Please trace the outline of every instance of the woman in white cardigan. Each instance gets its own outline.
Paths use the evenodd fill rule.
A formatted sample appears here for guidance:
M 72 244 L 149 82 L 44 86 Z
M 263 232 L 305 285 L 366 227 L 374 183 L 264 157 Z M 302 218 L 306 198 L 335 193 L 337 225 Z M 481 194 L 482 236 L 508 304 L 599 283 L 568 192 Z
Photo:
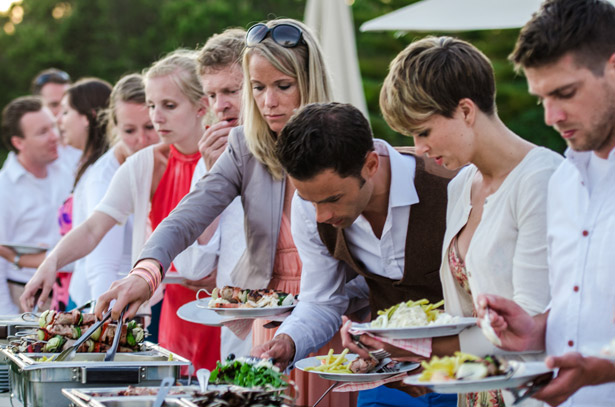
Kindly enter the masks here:
M 417 153 L 432 157 L 440 164 L 450 169 L 462 169 L 448 186 L 447 227 L 444 238 L 440 276 L 443 287 L 446 313 L 470 317 L 475 315 L 475 298 L 482 293 L 497 293 L 513 300 L 531 314 L 542 312 L 549 302 L 546 233 L 546 197 L 548 180 L 563 158 L 547 149 L 533 145 L 509 130 L 498 117 L 495 105 L 495 80 L 489 60 L 471 44 L 449 37 L 428 37 L 410 45 L 393 61 L 381 93 L 381 106 L 386 120 L 393 128 L 414 138 Z M 458 350 L 479 355 L 501 353 L 482 334 L 477 326 L 455 336 L 432 339 L 432 354 L 449 355 Z M 459 405 L 486 406 L 509 406 L 509 397 L 498 392 L 460 395 Z M 532 399 L 526 405 L 539 404 Z

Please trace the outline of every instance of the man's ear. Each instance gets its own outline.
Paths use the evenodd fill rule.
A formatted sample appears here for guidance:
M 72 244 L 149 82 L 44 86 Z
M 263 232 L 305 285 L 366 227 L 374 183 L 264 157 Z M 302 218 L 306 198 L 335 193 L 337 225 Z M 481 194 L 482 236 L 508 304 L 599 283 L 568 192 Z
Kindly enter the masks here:
M 23 137 L 15 136 L 11 136 L 10 141 L 11 143 L 18 152 L 19 152 L 23 149 L 25 140 L 24 139 Z
M 372 177 L 378 171 L 379 165 L 379 158 L 378 154 L 374 151 L 371 151 L 367 154 L 366 159 L 363 167 L 365 172 L 367 170 L 366 174 L 368 177 Z

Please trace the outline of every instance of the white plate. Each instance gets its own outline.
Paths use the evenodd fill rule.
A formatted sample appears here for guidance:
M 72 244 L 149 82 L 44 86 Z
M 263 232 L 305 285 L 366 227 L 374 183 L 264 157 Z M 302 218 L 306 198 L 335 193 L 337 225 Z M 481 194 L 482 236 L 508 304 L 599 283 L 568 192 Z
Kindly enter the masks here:
M 508 363 L 519 365 L 514 374 L 509 377 L 504 376 L 506 375 L 489 377 L 478 380 L 455 380 L 435 383 L 418 381 L 419 375 L 413 375 L 404 379 L 404 383 L 411 385 L 428 387 L 435 392 L 440 393 L 454 394 L 461 393 L 471 393 L 499 389 L 516 388 L 541 375 L 547 373 L 554 371 L 546 367 L 545 362 L 516 362 L 512 361 Z
M 361 374 L 355 373 L 329 373 L 310 370 L 308 373 L 314 373 L 327 380 L 343 382 L 371 382 L 384 379 L 397 374 L 414 370 L 421 365 L 417 363 L 403 363 L 396 365 L 400 368 L 394 372 L 366 373 Z M 295 365 L 295 367 L 303 371 L 309 367 L 321 366 L 321 360 L 316 357 L 310 357 L 298 361 Z M 355 354 L 347 354 L 346 357 L 349 363 L 358 356 Z
M 0 242 L 0 245 L 10 248 L 20 255 L 30 254 L 34 254 L 42 252 L 47 250 L 48 248 L 40 245 L 36 245 L 18 244 L 12 243 Z
M 167 272 L 165 275 L 164 280 L 163 278 L 162 283 L 173 284 L 180 284 L 186 279 L 177 272 Z
M 449 324 L 416 327 L 394 328 L 374 328 L 370 327 L 370 323 L 356 324 L 351 325 L 353 329 L 371 333 L 378 336 L 394 339 L 408 339 L 429 338 L 454 335 L 469 327 L 476 325 L 476 318 L 465 317 L 461 317 L 458 322 Z
M 256 308 L 209 308 L 210 297 L 197 300 L 197 306 L 203 307 L 203 309 L 211 310 L 222 316 L 240 318 L 256 318 L 279 315 L 292 311 L 296 305 L 296 301 L 294 305 L 270 307 Z
M 197 323 L 210 326 L 222 326 L 223 322 L 234 319 L 222 316 L 211 310 L 197 306 L 197 301 L 195 300 L 180 307 L 177 311 L 178 317 L 189 322 Z

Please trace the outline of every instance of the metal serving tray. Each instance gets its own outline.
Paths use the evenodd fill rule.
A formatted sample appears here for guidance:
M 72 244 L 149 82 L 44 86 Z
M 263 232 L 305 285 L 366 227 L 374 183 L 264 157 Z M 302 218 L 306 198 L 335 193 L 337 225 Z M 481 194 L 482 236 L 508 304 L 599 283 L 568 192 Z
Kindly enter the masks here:
M 116 388 L 107 387 L 105 388 L 75 389 L 63 389 L 62 394 L 71 402 L 70 406 L 81 407 L 146 407 L 153 406 L 156 397 L 155 395 L 133 396 L 122 396 L 117 394 L 121 390 L 125 390 L 125 388 L 120 389 Z M 198 390 L 198 386 L 178 386 L 169 388 L 174 394 L 167 395 L 163 404 L 166 407 L 186 407 L 186 403 L 179 398 L 182 397 L 191 397 L 192 393 Z M 158 390 L 160 387 L 150 387 L 148 388 Z
M 11 401 L 14 406 L 35 407 L 68 406 L 68 400 L 62 396 L 61 388 L 86 388 L 106 386 L 124 387 L 131 384 L 137 386 L 157 386 L 164 377 L 179 378 L 181 366 L 187 366 L 191 363 L 186 359 L 150 342 L 144 342 L 144 351 L 131 353 L 118 353 L 113 362 L 104 362 L 104 353 L 78 353 L 72 361 L 64 362 L 41 362 L 37 360 L 45 356 L 50 358 L 53 354 L 46 353 L 17 353 L 9 349 L 0 349 L 1 354 L 9 360 L 9 376 L 11 392 Z
M 27 317 L 32 314 L 25 313 L 27 314 L 11 315 L 0 315 L 0 344 L 8 344 L 10 337 L 15 336 L 19 332 L 39 328 L 38 321 L 35 317 Z

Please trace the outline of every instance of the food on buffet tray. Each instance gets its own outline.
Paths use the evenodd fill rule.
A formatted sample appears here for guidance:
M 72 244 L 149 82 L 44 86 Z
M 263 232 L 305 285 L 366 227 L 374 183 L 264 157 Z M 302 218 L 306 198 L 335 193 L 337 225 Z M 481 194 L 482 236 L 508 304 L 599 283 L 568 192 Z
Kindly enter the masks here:
M 283 375 L 278 367 L 273 365 L 271 361 L 252 357 L 244 357 L 236 358 L 231 354 L 225 362 L 218 361 L 215 369 L 211 372 L 210 383 L 219 384 L 230 384 L 250 388 L 259 387 L 257 388 L 277 389 L 282 388 L 287 386 L 287 377 Z
M 294 300 L 294 296 L 278 290 L 270 289 L 259 289 L 255 290 L 249 289 L 242 289 L 238 287 L 226 286 L 222 288 L 215 288 L 212 292 L 209 307 L 214 308 L 259 308 L 283 306 L 292 305 Z
M 95 314 L 83 313 L 78 311 L 66 312 L 58 312 L 49 310 L 42 313 L 39 319 L 39 328 L 35 335 L 23 337 L 17 347 L 19 352 L 38 353 L 56 353 L 73 345 L 76 341 L 96 320 Z M 111 347 L 117 326 L 113 323 L 106 322 L 99 329 L 95 331 L 89 339 L 78 348 L 77 352 L 105 352 Z M 143 328 L 133 320 L 123 325 L 118 348 L 118 352 L 132 352 L 139 349 L 145 335 Z
M 422 362 L 423 371 L 418 380 L 422 382 L 442 382 L 454 380 L 478 380 L 487 377 L 509 374 L 512 368 L 506 360 L 494 355 L 490 355 L 483 358 L 461 352 L 455 352 L 454 356 L 439 357 L 435 356 L 428 362 Z
M 157 395 L 160 389 L 159 387 L 139 387 L 130 385 L 124 389 L 119 389 L 116 391 L 92 392 L 88 393 L 88 396 L 93 397 L 104 397 L 127 396 L 153 396 Z M 171 387 L 168 392 L 168 395 L 172 395 L 185 394 L 185 389 L 181 388 L 177 388 Z
M 370 328 L 399 328 L 418 327 L 456 323 L 460 319 L 445 313 L 441 310 L 437 309 L 444 304 L 443 300 L 435 304 L 430 304 L 427 299 L 422 299 L 417 301 L 408 300 L 410 301 L 400 303 L 384 310 L 378 311 L 378 317 L 370 323 Z
M 293 399 L 287 395 L 270 392 L 256 391 L 246 391 L 231 387 L 226 390 L 214 391 L 210 391 L 206 393 L 195 393 L 194 398 L 189 401 L 199 407 L 222 406 L 245 407 L 251 406 L 286 407 L 294 406 Z

